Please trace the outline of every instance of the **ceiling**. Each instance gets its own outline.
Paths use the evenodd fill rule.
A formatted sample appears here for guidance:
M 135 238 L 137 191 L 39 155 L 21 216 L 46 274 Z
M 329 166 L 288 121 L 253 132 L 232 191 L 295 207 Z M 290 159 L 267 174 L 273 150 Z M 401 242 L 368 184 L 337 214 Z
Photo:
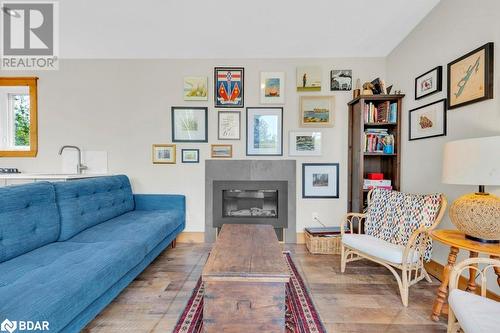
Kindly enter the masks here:
M 60 54 L 62 58 L 286 58 L 309 57 L 369 57 L 386 56 L 429 13 L 439 0 L 257 0 L 133 0 L 61 0 L 60 5 Z

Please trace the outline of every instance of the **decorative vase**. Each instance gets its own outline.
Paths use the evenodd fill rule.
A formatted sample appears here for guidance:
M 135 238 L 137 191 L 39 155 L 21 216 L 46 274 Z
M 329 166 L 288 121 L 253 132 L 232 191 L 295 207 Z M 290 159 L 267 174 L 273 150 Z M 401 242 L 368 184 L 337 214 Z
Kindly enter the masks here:
M 467 238 L 484 242 L 498 243 L 500 239 L 500 198 L 492 194 L 486 193 L 473 193 L 462 196 L 454 201 L 450 208 L 449 214 L 452 222 L 457 228 L 468 236 Z

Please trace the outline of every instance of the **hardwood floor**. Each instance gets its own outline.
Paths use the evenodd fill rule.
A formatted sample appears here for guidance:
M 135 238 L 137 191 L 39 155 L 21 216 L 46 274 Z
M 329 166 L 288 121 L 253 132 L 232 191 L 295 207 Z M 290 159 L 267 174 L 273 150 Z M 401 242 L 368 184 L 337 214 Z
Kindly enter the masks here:
M 391 274 L 384 268 L 368 261 L 348 263 L 345 275 L 340 273 L 340 257 L 336 255 L 310 255 L 304 245 L 286 245 L 284 249 L 290 251 L 293 259 L 309 290 L 326 330 L 335 333 L 368 332 L 372 333 L 383 332 L 446 332 L 446 321 L 442 319 L 436 323 L 430 320 L 432 305 L 438 285 L 436 280 L 431 284 L 423 281 L 410 288 L 410 300 L 408 309 L 403 307 L 399 296 L 396 282 Z M 111 304 L 92 322 L 85 328 L 84 333 L 144 332 L 159 333 L 167 333 L 172 331 L 201 273 L 211 246 L 207 244 L 183 244 L 177 243 L 177 247 L 164 252 Z

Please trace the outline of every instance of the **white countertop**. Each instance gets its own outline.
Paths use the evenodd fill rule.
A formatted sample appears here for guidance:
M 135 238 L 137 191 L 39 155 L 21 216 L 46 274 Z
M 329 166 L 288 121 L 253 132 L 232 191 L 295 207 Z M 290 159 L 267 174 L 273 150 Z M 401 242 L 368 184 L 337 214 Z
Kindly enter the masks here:
M 67 180 L 76 179 L 91 178 L 96 177 L 109 176 L 109 174 L 48 174 L 39 173 L 41 174 L 31 173 L 24 173 L 10 174 L 6 173 L 4 174 L 0 174 L 0 179 L 7 180 Z

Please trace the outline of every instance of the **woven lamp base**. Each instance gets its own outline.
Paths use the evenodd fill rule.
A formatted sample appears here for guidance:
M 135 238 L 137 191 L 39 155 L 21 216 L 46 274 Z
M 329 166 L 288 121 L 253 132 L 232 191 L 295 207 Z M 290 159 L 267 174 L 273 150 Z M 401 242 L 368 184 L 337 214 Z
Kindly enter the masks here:
M 459 198 L 451 205 L 449 213 L 452 222 L 459 230 L 463 232 L 471 239 L 484 242 L 493 243 L 500 243 L 500 198 L 494 195 L 486 193 L 475 193 L 465 195 Z

